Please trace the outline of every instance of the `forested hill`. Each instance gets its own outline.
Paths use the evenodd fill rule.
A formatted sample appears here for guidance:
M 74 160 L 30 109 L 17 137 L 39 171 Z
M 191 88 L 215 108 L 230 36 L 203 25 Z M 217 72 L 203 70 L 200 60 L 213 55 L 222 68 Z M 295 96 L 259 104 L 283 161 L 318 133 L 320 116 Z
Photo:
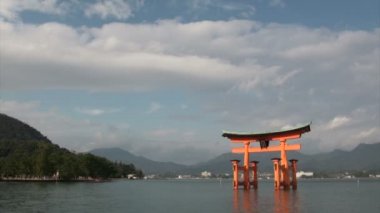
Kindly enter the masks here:
M 12 140 L 21 140 L 19 141 L 36 140 L 50 142 L 48 138 L 44 136 L 37 130 L 27 124 L 24 123 L 16 119 L 1 113 L 0 114 L 0 139 L 5 140 L 5 139 Z
M 88 153 L 84 154 L 76 154 L 69 151 L 54 144 L 37 130 L 30 126 L 12 117 L 0 113 L 0 180 L 13 179 L 36 180 L 42 179 L 75 180 L 102 179 L 120 177 L 124 177 L 131 173 L 141 177 L 143 175 L 141 171 L 136 169 L 133 164 L 128 164 L 115 163 L 103 158 Z

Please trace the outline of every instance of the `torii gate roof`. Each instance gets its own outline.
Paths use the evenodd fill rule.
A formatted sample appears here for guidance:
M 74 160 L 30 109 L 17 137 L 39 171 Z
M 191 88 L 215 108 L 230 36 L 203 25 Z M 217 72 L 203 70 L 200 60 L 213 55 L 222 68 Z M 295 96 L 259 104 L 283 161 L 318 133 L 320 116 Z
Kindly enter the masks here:
M 223 135 L 221 136 L 229 138 L 231 140 L 241 140 L 262 141 L 269 141 L 275 138 L 288 137 L 299 135 L 299 136 L 304 133 L 308 132 L 312 129 L 310 129 L 311 121 L 310 123 L 304 126 L 299 127 L 292 129 L 281 131 L 270 132 L 260 133 L 251 133 L 233 132 L 223 131 Z

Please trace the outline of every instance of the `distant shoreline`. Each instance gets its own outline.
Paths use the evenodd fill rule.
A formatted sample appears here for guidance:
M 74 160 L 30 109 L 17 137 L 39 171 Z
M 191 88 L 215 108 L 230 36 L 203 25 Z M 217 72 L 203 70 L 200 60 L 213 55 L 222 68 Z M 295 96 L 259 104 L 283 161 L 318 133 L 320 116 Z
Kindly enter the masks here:
M 112 179 L 97 179 L 93 178 L 89 179 L 71 179 L 65 180 L 61 179 L 43 178 L 9 178 L 11 177 L 6 178 L 2 177 L 4 178 L 0 178 L 0 182 L 89 182 L 93 183 L 106 182 L 110 181 Z

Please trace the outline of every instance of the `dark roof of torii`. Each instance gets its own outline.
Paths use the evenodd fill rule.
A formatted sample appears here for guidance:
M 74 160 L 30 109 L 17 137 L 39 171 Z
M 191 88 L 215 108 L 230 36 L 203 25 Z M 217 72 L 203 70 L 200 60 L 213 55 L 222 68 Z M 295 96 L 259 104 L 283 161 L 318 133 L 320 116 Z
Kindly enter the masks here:
M 245 133 L 231 132 L 223 131 L 223 137 L 226 137 L 232 140 L 234 139 L 239 140 L 252 140 L 257 141 L 270 140 L 273 138 L 285 137 L 291 135 L 295 135 L 300 134 L 298 135 L 311 131 L 310 127 L 311 123 L 307 124 L 307 125 L 288 130 L 271 132 L 259 133 Z

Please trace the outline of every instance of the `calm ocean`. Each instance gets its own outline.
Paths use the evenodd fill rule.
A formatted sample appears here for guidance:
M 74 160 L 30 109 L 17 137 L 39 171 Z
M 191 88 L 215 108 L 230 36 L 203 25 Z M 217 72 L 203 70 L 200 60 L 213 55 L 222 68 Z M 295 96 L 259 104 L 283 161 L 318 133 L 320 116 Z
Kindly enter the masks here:
M 272 181 L 260 181 L 258 190 L 245 191 L 241 190 L 233 191 L 230 180 L 181 180 L 139 180 L 135 181 L 119 180 L 102 183 L 12 183 L 0 182 L 0 212 L 88 212 L 95 213 L 99 212 L 164 213 L 184 213 L 213 212 L 217 213 L 260 212 L 279 212 L 283 213 L 312 212 L 332 212 L 356 212 L 365 213 L 380 212 L 380 180 L 369 180 L 361 179 L 360 181 L 354 180 L 300 180 L 297 191 L 274 191 Z

